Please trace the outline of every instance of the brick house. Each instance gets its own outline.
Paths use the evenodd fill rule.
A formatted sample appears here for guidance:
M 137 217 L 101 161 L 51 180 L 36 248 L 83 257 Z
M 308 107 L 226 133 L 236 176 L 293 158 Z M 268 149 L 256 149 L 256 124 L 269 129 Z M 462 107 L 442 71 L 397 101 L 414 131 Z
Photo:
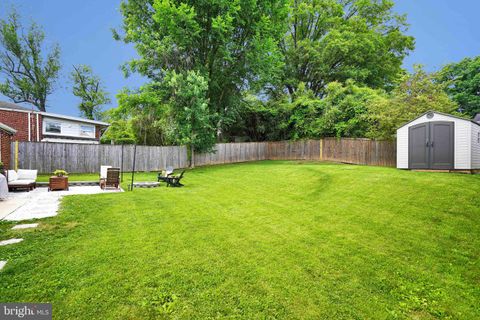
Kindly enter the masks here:
M 7 126 L 17 131 L 14 137 L 14 141 L 49 142 L 76 143 L 98 144 L 102 133 L 108 128 L 109 124 L 104 122 L 51 113 L 38 111 L 31 109 L 12 103 L 0 101 L 0 122 Z
M 16 134 L 16 130 L 0 122 L 0 161 L 3 162 L 5 170 L 7 170 L 10 166 L 11 144 L 12 136 Z

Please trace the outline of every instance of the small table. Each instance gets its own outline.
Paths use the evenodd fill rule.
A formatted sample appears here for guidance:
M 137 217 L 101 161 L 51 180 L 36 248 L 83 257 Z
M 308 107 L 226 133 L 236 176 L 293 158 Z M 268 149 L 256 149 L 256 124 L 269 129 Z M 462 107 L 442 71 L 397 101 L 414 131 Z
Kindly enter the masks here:
M 61 190 L 69 190 L 68 177 L 69 176 L 60 176 L 62 177 L 55 176 L 51 176 L 49 179 L 49 186 L 48 191 Z

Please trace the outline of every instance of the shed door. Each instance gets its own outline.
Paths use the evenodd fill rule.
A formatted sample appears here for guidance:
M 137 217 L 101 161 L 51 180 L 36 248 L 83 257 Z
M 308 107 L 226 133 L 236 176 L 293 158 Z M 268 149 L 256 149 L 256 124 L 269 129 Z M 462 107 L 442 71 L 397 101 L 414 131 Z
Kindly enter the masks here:
M 429 156 L 430 156 L 428 147 L 429 141 L 429 123 L 421 123 L 423 124 L 416 125 L 409 128 L 409 169 L 429 169 Z
M 430 169 L 454 169 L 454 122 L 430 122 Z
M 409 127 L 409 168 L 414 169 L 454 169 L 454 122 L 428 122 Z

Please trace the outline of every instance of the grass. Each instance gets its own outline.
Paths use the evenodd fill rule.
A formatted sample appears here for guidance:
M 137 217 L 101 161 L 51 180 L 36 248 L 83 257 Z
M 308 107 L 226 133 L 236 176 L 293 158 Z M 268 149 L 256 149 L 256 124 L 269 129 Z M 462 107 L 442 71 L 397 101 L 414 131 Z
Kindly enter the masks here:
M 0 259 L 9 259 L 8 264 L 0 274 L 0 301 L 53 302 L 54 319 L 194 319 L 217 318 L 260 319 L 268 318 L 289 319 L 299 318 L 310 319 L 480 319 L 480 209 L 479 204 L 480 176 L 409 172 L 387 168 L 341 165 L 323 163 L 267 162 L 198 168 L 186 173 L 184 188 L 137 189 L 129 193 L 65 197 L 58 217 L 42 220 L 37 230 L 12 231 L 10 223 L 0 223 L 1 238 L 23 237 L 26 241 L 0 249 Z

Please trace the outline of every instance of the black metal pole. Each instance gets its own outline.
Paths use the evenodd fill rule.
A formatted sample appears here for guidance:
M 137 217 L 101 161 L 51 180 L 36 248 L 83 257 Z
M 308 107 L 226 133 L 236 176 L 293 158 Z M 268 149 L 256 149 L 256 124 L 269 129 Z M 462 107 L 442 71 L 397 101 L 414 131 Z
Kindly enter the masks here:
M 121 182 L 123 182 L 123 170 L 124 172 L 123 168 L 124 152 L 124 144 L 122 144 L 121 153 Z
M 134 146 L 133 163 L 132 174 L 130 190 L 133 191 L 133 186 L 135 170 L 136 158 L 136 143 Z

